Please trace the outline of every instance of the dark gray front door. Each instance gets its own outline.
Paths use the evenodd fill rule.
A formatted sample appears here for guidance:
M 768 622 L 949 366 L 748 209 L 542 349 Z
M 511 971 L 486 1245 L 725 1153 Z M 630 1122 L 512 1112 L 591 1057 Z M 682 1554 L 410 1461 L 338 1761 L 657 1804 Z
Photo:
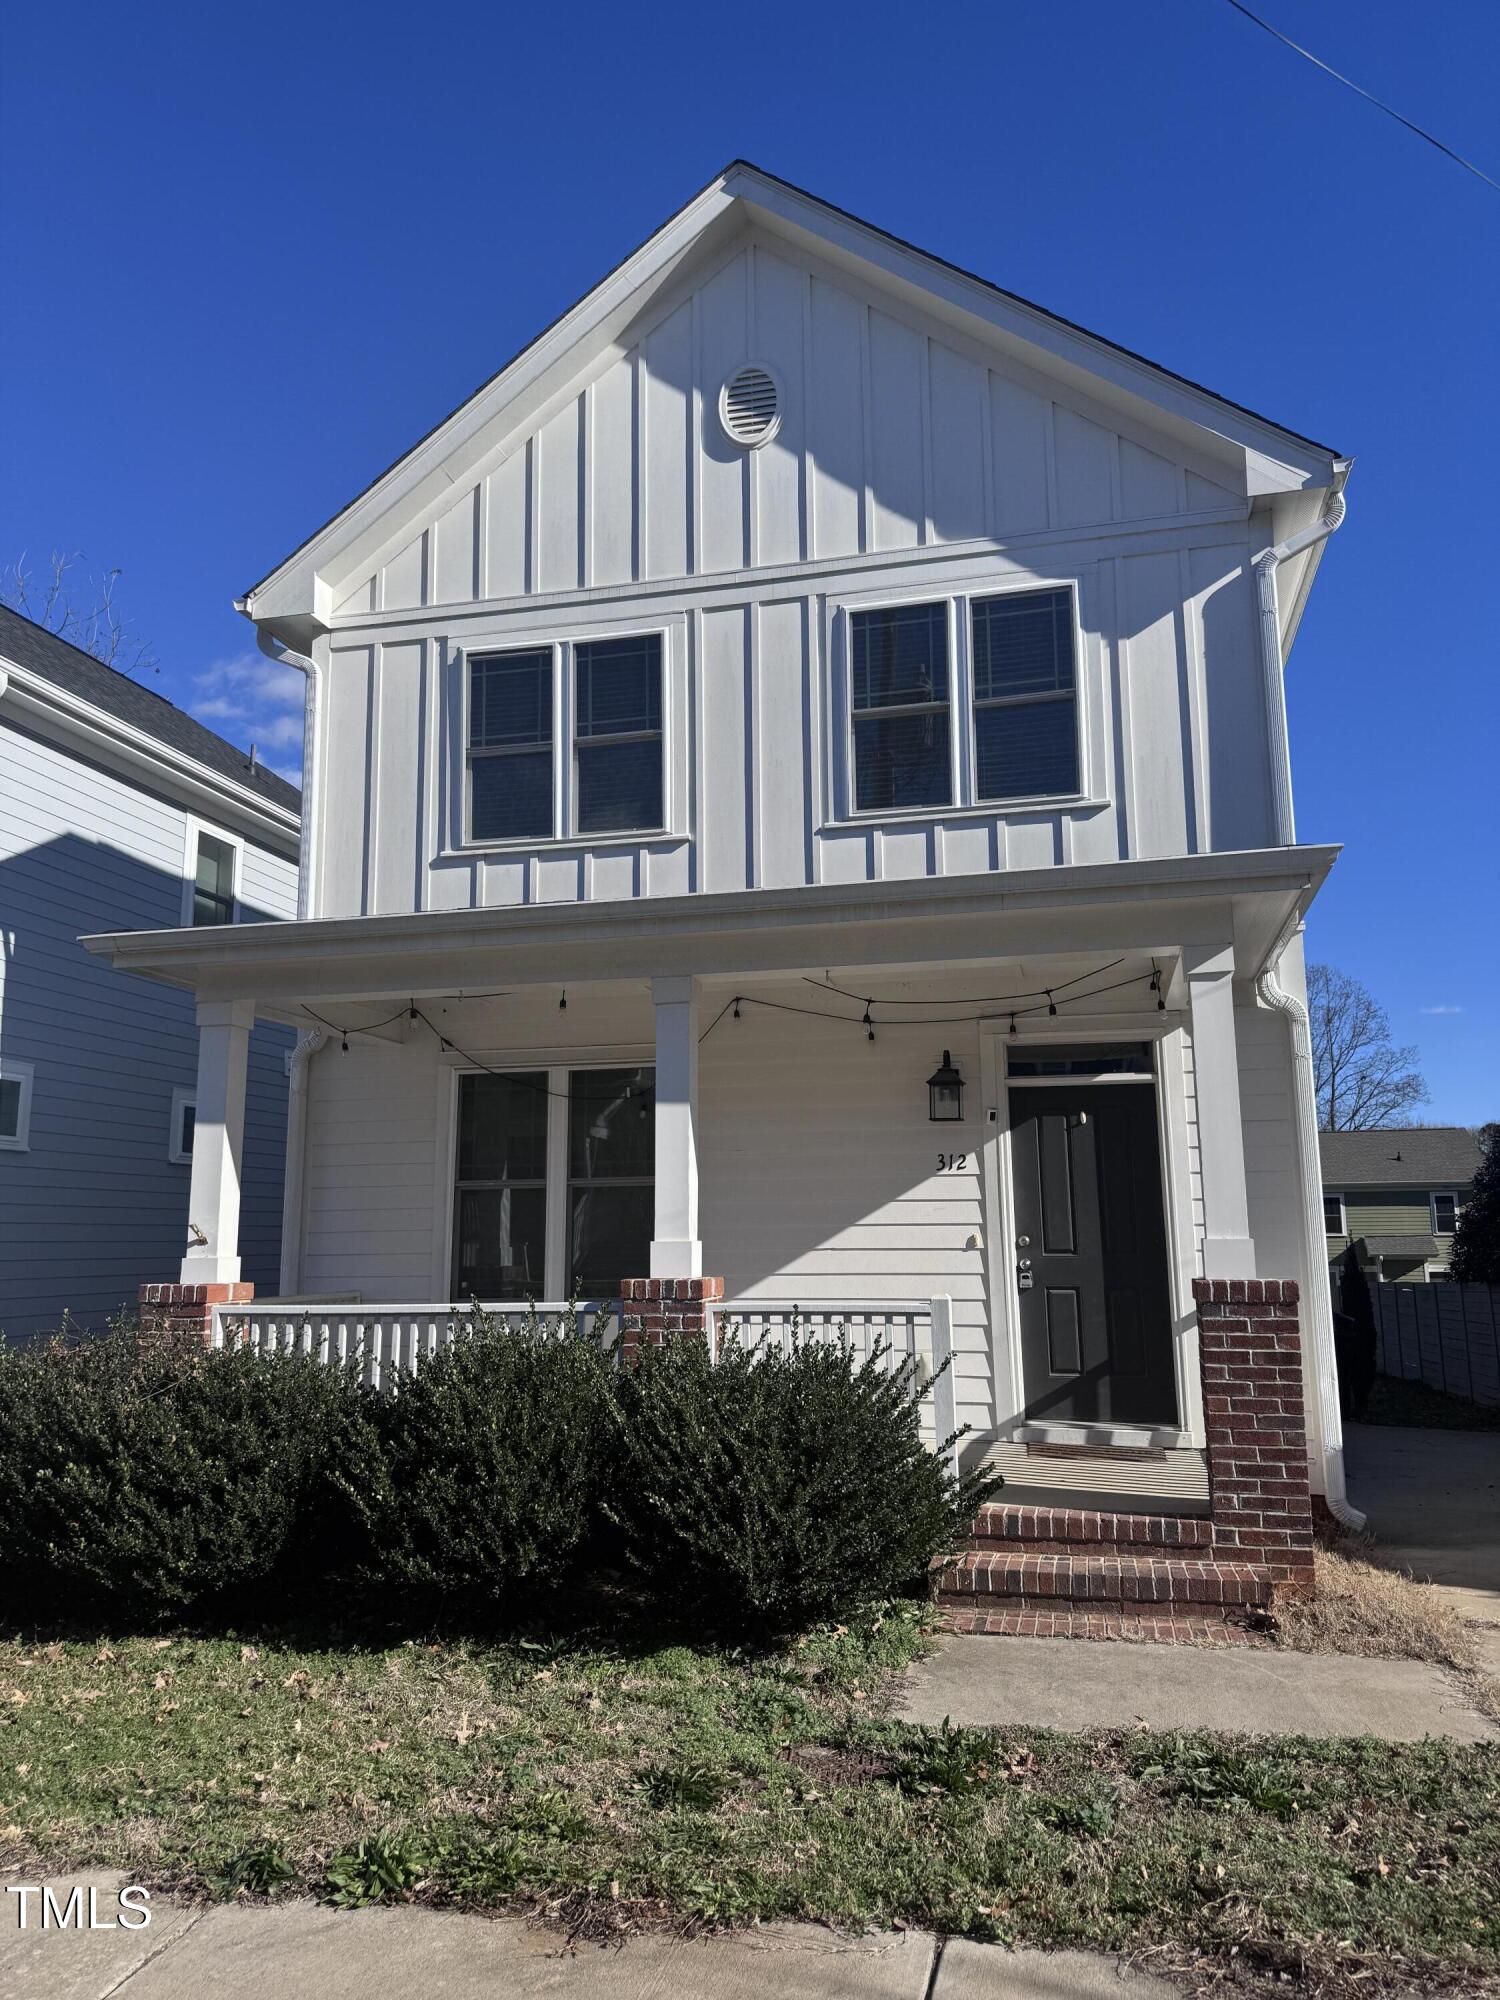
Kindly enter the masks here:
M 1170 1300 L 1154 1089 L 1148 1083 L 1084 1084 L 1047 1088 L 1010 1087 L 1010 1109 L 1017 1240 L 1011 1251 L 1023 1275 L 1020 1297 L 1026 1416 L 1036 1421 L 1115 1422 L 1171 1425 L 1177 1421 Z

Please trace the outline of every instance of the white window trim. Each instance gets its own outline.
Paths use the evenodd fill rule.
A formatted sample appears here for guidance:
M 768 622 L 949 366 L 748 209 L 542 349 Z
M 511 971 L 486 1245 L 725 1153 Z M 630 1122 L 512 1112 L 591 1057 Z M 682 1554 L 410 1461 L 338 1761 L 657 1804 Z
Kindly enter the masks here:
M 1436 1237 L 1441 1234 L 1448 1235 L 1451 1231 L 1439 1230 L 1437 1219 L 1437 1199 L 1441 1196 L 1451 1200 L 1453 1204 L 1455 1229 L 1463 1208 L 1456 1189 L 1437 1189 L 1429 1191 L 1429 1210 L 1432 1236 Z
M 430 1268 L 433 1298 L 447 1298 L 452 1291 L 456 1217 L 459 1080 L 462 1075 L 496 1071 L 546 1071 L 549 1086 L 546 1171 L 545 1291 L 549 1299 L 566 1297 L 566 1212 L 568 1196 L 568 1075 L 573 1070 L 655 1067 L 656 1048 L 649 1040 L 635 1047 L 602 1045 L 484 1051 L 482 1064 L 452 1053 L 439 1056 L 440 1065 L 448 1071 L 447 1084 L 435 1091 L 437 1154 L 443 1176 L 435 1206 Z
M 0 1081 L 16 1082 L 20 1085 L 17 1115 L 17 1129 L 14 1135 L 0 1134 L 0 1150 L 29 1151 L 29 1135 L 34 1079 L 34 1064 L 14 1057 L 0 1057 Z
M 174 1088 L 172 1094 L 167 1156 L 169 1163 L 191 1165 L 192 1153 L 181 1146 L 183 1116 L 184 1110 L 191 1106 L 196 1113 L 196 1093 L 194 1087 L 181 1086 Z
M 1325 1205 L 1324 1223 L 1325 1227 L 1325 1235 L 1336 1234 L 1345 1237 L 1349 1236 L 1346 1194 L 1324 1189 L 1322 1198 Z M 1337 1231 L 1328 1231 L 1326 1221 L 1326 1203 L 1330 1200 L 1337 1200 L 1339 1204 L 1340 1227 Z
M 232 923 L 242 922 L 245 843 L 243 838 L 212 822 L 189 818 L 185 822 L 184 873 L 181 918 L 182 928 L 193 928 L 194 900 L 200 836 L 205 834 L 230 848 L 233 854 Z
M 462 852 L 517 854 L 545 850 L 632 846 L 681 836 L 683 831 L 675 750 L 679 728 L 678 664 L 674 650 L 674 624 L 668 621 L 649 621 L 638 625 L 581 627 L 564 635 L 515 632 L 491 643 L 471 642 L 456 649 L 461 714 L 458 781 L 461 787 L 457 845 Z M 578 646 L 649 637 L 659 642 L 661 685 L 662 823 L 651 827 L 589 832 L 577 828 L 576 650 Z M 552 745 L 553 833 L 477 839 L 473 834 L 470 747 L 471 665 L 475 660 L 550 650 L 553 676 Z
M 1095 771 L 1091 723 L 1091 655 L 1082 618 L 1079 578 L 1027 576 L 1023 578 L 978 577 L 948 580 L 940 587 L 913 585 L 898 592 L 848 593 L 830 602 L 833 671 L 831 689 L 833 711 L 830 738 L 837 750 L 828 826 L 995 818 L 1044 810 L 1094 809 L 1108 804 L 1100 774 Z M 977 796 L 977 736 L 972 649 L 972 607 L 975 602 L 1010 595 L 1032 595 L 1066 589 L 1072 606 L 1074 657 L 1074 709 L 1077 738 L 1079 787 L 1073 791 L 984 800 Z M 905 808 L 858 808 L 855 794 L 852 617 L 857 612 L 943 604 L 948 613 L 951 804 Z

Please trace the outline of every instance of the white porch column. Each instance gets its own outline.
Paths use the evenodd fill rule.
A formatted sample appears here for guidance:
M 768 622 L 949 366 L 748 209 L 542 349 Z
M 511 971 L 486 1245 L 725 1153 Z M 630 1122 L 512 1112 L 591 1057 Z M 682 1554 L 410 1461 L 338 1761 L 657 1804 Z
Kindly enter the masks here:
M 698 1231 L 698 1173 L 696 1147 L 699 1011 L 696 980 L 686 974 L 652 978 L 655 1024 L 655 1204 L 649 1275 L 653 1278 L 697 1278 L 702 1276 L 702 1246 Z
M 238 1240 L 249 1034 L 254 1022 L 254 1001 L 199 1001 L 197 1009 L 199 1043 L 189 1204 L 189 1244 L 180 1269 L 182 1284 L 237 1284 L 241 1274 Z
M 1233 994 L 1234 955 L 1232 946 L 1188 948 L 1183 957 L 1190 995 L 1193 1059 L 1205 1225 L 1204 1272 L 1209 1278 L 1242 1278 L 1254 1275 L 1254 1246 L 1250 1234 Z

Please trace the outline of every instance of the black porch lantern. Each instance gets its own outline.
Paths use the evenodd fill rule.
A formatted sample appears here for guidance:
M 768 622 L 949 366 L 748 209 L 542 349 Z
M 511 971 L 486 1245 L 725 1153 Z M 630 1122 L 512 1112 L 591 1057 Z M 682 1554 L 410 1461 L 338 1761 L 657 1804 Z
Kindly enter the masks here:
M 960 1121 L 962 1117 L 962 1075 L 952 1062 L 950 1052 L 945 1048 L 941 1064 L 928 1080 L 929 1098 L 929 1117 L 932 1122 Z

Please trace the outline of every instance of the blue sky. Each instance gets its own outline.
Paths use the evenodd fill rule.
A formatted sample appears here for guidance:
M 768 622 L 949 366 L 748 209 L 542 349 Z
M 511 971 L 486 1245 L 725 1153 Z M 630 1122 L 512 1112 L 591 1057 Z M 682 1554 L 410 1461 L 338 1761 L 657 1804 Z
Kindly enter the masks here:
M 119 602 L 161 662 L 161 689 L 283 765 L 296 762 L 295 684 L 264 669 L 230 602 L 734 156 L 742 156 L 1355 457 L 1348 522 L 1329 550 L 1289 671 L 1300 837 L 1347 847 L 1314 912 L 1311 951 L 1366 980 L 1422 1057 L 1435 1121 L 1500 1117 L 1496 574 L 1500 198 L 1214 0 L 991 0 L 979 7 L 540 8 L 477 6 L 97 6 L 10 10 L 0 53 L 0 196 L 8 253 L 0 391 L 0 562 L 78 549 L 86 569 L 121 568 Z M 1392 0 L 1260 0 L 1260 12 L 1500 177 L 1500 9 L 1483 0 L 1419 9 Z

